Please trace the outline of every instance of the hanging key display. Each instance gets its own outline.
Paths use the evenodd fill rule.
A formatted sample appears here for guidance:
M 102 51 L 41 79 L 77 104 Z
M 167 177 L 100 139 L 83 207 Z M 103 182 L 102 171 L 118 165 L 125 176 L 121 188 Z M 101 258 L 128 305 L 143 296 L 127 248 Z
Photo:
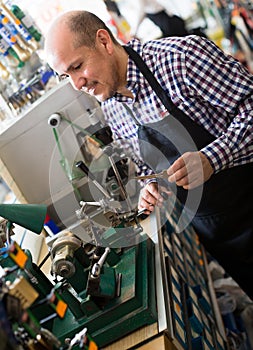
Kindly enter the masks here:
M 6 15 L 6 17 L 14 26 L 16 30 L 20 35 L 24 44 L 28 46 L 28 48 L 31 48 L 32 50 L 33 51 L 38 49 L 39 48 L 39 44 L 22 23 L 15 15 L 3 2 L 3 0 L 1 0 L 0 3 L 2 9 L 4 14 Z
M 0 84 L 0 93 L 7 106 L 0 105 L 0 110 L 11 110 L 6 118 L 9 118 L 10 112 L 13 117 L 18 116 L 26 107 L 30 105 L 45 92 L 47 83 L 54 73 L 41 58 L 39 49 L 42 49 L 42 43 L 43 37 L 40 31 L 37 27 L 33 19 L 26 10 L 22 9 L 12 1 L 6 1 L 0 0 L 0 75 L 1 79 Z M 3 122 L 5 118 L 1 118 Z

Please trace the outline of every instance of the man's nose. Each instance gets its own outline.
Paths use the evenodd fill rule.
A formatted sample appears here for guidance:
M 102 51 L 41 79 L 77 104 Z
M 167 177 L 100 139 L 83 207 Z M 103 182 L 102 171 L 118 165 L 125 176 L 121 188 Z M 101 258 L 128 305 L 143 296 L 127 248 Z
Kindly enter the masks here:
M 75 75 L 76 76 L 71 75 L 69 76 L 71 84 L 75 90 L 81 90 L 85 83 L 83 79 L 84 78 L 79 77 L 81 76 Z

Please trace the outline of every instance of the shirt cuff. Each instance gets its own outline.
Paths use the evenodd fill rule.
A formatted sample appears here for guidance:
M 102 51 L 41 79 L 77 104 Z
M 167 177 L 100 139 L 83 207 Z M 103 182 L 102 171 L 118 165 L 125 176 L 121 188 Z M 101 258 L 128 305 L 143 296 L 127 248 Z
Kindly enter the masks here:
M 208 159 L 210 163 L 214 170 L 214 173 L 217 173 L 222 170 L 230 167 L 233 166 L 233 156 L 231 150 L 225 142 L 219 139 L 217 139 L 207 146 L 205 148 L 201 149 L 201 151 Z

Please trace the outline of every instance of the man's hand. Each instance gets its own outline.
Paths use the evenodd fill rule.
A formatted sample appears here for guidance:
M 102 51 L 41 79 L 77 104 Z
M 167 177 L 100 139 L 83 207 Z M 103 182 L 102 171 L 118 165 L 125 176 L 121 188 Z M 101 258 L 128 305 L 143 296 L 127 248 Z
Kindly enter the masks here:
M 139 199 L 138 208 L 140 210 L 146 209 L 145 214 L 149 215 L 154 209 L 155 204 L 156 205 L 160 207 L 161 207 L 164 199 L 158 190 L 158 185 L 156 182 L 153 182 L 149 183 L 141 190 Z M 161 190 L 165 190 L 163 191 L 168 195 L 171 193 L 166 190 L 161 188 Z
M 168 177 L 168 181 L 173 183 L 174 181 L 178 186 L 182 186 L 185 189 L 192 189 L 202 184 L 208 180 L 214 172 L 212 167 L 209 161 L 203 153 L 199 152 L 186 152 L 180 157 L 169 167 L 167 171 Z

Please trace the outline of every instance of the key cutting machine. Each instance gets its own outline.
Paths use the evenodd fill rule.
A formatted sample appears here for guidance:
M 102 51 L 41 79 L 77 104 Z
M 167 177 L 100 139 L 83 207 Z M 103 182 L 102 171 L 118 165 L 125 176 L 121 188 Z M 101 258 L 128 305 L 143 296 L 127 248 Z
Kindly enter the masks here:
M 26 132 L 35 140 L 33 154 L 37 152 L 37 158 L 32 156 L 29 160 L 29 147 L 23 146 L 27 152 L 24 162 L 47 177 L 41 181 L 44 188 L 40 190 L 37 182 L 37 192 L 33 190 L 33 183 L 22 175 L 22 169 L 18 169 L 17 164 L 10 171 L 18 181 L 20 173 L 20 187 L 30 203 L 37 204 L 8 204 L 1 204 L 0 215 L 5 219 L 1 225 L 1 254 L 0 321 L 2 334 L 6 342 L 6 349 L 95 349 L 106 345 L 143 326 L 157 321 L 154 250 L 154 244 L 144 231 L 142 227 L 141 213 L 136 209 L 139 188 L 136 181 L 131 182 L 135 169 L 131 159 L 121 147 L 112 140 L 110 128 L 102 122 L 100 107 L 83 93 L 73 92 L 69 84 L 63 83 L 46 96 L 30 111 L 23 117 L 31 127 Z M 49 216 L 59 228 L 58 232 L 47 231 L 47 243 L 51 260 L 50 276 L 43 271 L 43 265 L 46 259 L 38 266 L 33 262 L 30 252 L 21 248 L 12 238 L 11 224 L 18 224 L 34 232 L 40 233 L 44 224 L 45 215 Z M 0 146 L 7 156 L 15 148 L 18 157 L 22 157 L 22 148 L 20 144 L 25 142 L 22 130 L 13 128 L 10 137 L 7 129 L 5 140 Z M 36 219 L 39 223 L 35 228 L 30 226 Z M 35 124 L 33 115 L 38 116 Z

